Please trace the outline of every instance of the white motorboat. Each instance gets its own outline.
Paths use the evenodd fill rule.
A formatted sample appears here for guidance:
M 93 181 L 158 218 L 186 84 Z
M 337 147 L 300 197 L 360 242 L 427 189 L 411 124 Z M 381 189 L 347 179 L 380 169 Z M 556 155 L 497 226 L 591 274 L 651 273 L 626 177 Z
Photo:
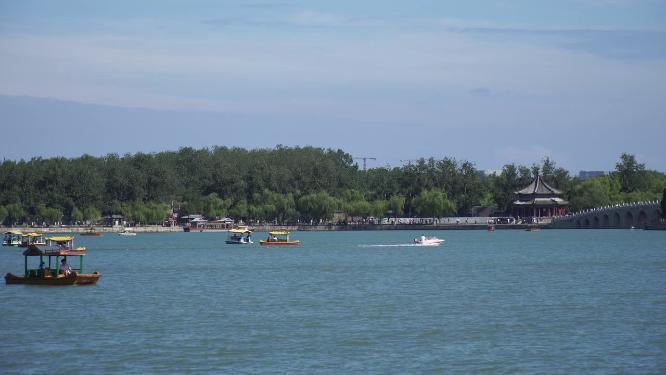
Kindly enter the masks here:
M 136 236 L 136 233 L 126 229 L 118 233 L 119 235 L 124 236 Z
M 432 236 L 430 237 L 422 236 L 419 238 L 415 238 L 413 242 L 417 245 L 424 246 L 437 246 L 441 245 L 444 241 L 443 239 L 440 239 L 436 237 Z

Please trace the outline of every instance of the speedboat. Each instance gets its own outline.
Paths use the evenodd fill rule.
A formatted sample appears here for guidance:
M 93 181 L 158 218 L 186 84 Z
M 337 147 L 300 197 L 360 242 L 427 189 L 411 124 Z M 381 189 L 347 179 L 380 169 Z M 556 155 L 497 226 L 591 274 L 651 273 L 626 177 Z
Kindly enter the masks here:
M 136 233 L 126 229 L 118 233 L 119 235 L 124 236 L 136 236 Z
M 415 244 L 421 246 L 437 246 L 441 245 L 444 241 L 443 239 L 440 239 L 436 237 L 432 236 L 430 237 L 422 236 L 419 238 L 415 238 L 414 241 Z

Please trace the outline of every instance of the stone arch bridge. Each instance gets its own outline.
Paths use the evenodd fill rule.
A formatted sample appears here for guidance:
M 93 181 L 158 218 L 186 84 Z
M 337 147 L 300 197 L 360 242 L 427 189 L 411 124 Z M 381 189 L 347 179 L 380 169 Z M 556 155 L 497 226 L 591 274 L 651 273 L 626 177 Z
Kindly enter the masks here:
M 644 228 L 645 226 L 659 224 L 661 215 L 661 206 L 659 201 L 653 202 L 640 202 L 619 204 L 587 210 L 561 217 L 554 218 L 551 223 L 551 228 L 572 229 L 578 228 L 587 229 L 601 229 L 624 228 Z

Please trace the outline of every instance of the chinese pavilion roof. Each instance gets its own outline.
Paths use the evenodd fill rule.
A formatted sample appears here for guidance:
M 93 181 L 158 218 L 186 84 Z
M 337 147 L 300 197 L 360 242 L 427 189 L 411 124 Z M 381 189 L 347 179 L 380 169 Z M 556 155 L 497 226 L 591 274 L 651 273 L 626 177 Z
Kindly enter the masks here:
M 563 193 L 559 190 L 552 187 L 545 182 L 540 175 L 536 175 L 538 176 L 533 180 L 531 184 L 521 190 L 515 192 L 520 195 L 559 195 Z

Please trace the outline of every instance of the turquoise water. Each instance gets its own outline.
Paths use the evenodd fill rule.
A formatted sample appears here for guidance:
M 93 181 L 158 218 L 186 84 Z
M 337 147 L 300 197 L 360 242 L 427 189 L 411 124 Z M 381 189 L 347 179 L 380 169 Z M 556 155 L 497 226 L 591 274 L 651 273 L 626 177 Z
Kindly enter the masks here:
M 296 233 L 294 237 L 304 242 L 299 248 L 270 248 L 224 245 L 225 233 L 140 234 L 135 237 L 110 236 L 77 238 L 77 243 L 88 247 L 86 266 L 103 274 L 97 287 L 48 287 L 13 285 L 0 287 L 0 373 L 27 373 L 328 373 L 332 374 L 441 373 L 666 373 L 666 232 L 598 230 L 524 232 L 500 230 L 492 234 L 484 231 L 449 231 L 428 233 L 447 239 L 442 247 L 392 246 L 406 243 L 422 233 L 401 231 L 313 233 Z M 0 272 L 20 273 L 24 267 L 20 248 L 0 249 Z M 265 235 L 257 232 L 256 241 Z

